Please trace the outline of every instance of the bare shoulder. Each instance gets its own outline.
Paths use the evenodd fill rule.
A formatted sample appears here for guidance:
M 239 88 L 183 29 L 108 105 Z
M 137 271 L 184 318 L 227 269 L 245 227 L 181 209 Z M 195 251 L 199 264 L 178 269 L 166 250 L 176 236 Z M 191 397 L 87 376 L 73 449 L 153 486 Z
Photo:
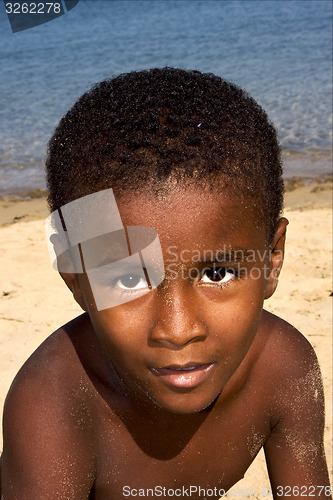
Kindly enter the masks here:
M 85 367 L 75 347 L 75 338 L 81 332 L 84 353 L 86 336 L 84 319 L 80 317 L 52 334 L 25 363 L 17 375 L 7 396 L 4 409 L 4 440 L 2 472 L 3 476 L 2 486 L 5 499 L 7 493 L 9 498 L 28 498 L 54 498 L 58 495 L 68 498 L 85 498 L 91 487 L 94 475 L 93 447 L 88 426 L 92 426 L 91 407 L 89 400 L 88 378 L 85 374 Z M 36 476 L 40 479 L 37 483 Z
M 82 357 L 82 353 L 86 344 L 88 343 L 84 319 L 81 315 L 71 322 L 58 329 L 45 340 L 24 364 L 16 376 L 9 391 L 6 401 L 6 405 L 16 403 L 22 399 L 26 405 L 30 399 L 40 406 L 41 402 L 52 404 L 57 400 L 57 406 L 61 401 L 64 405 L 70 400 L 68 396 L 73 396 L 73 389 L 76 388 L 80 379 L 84 378 L 85 371 L 84 360 Z M 78 343 L 74 340 L 81 335 L 81 352 L 78 352 Z
M 316 354 L 310 343 L 293 325 L 264 310 L 261 323 L 254 343 L 252 357 L 254 359 L 252 372 L 253 376 L 251 386 L 256 392 L 260 386 L 260 392 L 270 415 L 271 429 L 279 422 L 286 421 L 293 413 L 295 419 L 301 414 L 305 416 L 312 409 L 323 424 L 324 398 L 321 373 Z
M 264 339 L 264 346 L 262 350 L 262 361 L 268 370 L 272 377 L 278 376 L 279 384 L 283 384 L 284 379 L 289 384 L 292 380 L 296 380 L 305 377 L 310 373 L 317 378 L 317 380 L 320 384 L 320 373 L 317 358 L 314 349 L 304 335 L 288 322 L 271 313 L 264 311 L 261 327 L 261 335 Z
M 267 336 L 267 341 L 264 346 L 259 364 L 263 367 L 263 374 L 262 381 L 266 398 L 269 402 L 271 431 L 264 445 L 266 460 L 271 483 L 275 499 L 292 486 L 302 487 L 303 491 L 319 498 L 325 497 L 330 490 L 323 441 L 325 417 L 323 388 L 321 374 L 316 355 L 311 345 L 299 331 L 290 324 L 271 314 L 265 313 L 263 319 L 264 330 L 260 333 Z

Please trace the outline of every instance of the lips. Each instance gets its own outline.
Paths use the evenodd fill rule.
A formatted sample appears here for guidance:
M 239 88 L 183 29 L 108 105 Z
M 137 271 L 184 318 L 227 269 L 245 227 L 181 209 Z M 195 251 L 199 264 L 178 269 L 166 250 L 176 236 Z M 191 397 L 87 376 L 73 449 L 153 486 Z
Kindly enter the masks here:
M 213 368 L 214 364 L 212 363 L 203 364 L 197 363 L 188 363 L 184 365 L 172 365 L 160 368 L 152 368 L 151 371 L 156 377 L 158 377 L 169 386 L 180 388 L 189 389 L 195 388 L 204 382 Z

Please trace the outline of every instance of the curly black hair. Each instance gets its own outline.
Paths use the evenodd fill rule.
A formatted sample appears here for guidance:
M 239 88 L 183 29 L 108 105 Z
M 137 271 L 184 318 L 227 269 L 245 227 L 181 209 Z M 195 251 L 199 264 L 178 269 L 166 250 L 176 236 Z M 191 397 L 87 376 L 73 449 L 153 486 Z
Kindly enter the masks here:
M 194 180 L 196 184 L 217 189 L 221 179 L 239 193 L 251 196 L 254 205 L 260 205 L 260 211 L 267 225 L 269 238 L 273 235 L 282 209 L 283 199 L 283 188 L 281 154 L 276 132 L 262 108 L 244 91 L 234 84 L 212 74 L 167 67 L 123 74 L 99 83 L 81 97 L 62 119 L 49 143 L 46 165 L 49 195 L 48 200 L 51 211 L 75 199 L 110 187 L 119 191 L 152 189 L 159 192 L 166 185 L 166 181 L 174 176 L 180 181 Z

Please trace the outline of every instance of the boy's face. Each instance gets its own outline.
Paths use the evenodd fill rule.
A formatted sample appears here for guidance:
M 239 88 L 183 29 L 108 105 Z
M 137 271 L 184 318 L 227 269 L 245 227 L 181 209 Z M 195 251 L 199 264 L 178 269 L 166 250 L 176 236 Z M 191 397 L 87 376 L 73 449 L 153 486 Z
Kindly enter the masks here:
M 191 187 L 177 189 L 160 200 L 152 194 L 125 194 L 117 203 L 124 226 L 147 226 L 155 228 L 160 240 L 164 261 L 165 279 L 158 287 L 143 295 L 138 293 L 148 286 L 142 278 L 128 273 L 118 277 L 114 284 L 122 294 L 131 294 L 133 299 L 115 307 L 99 311 L 95 307 L 88 280 L 84 274 L 78 274 L 74 284 L 79 302 L 88 310 L 94 329 L 127 393 L 136 399 L 151 401 L 170 412 L 191 413 L 202 410 L 214 401 L 229 381 L 246 355 L 258 329 L 261 317 L 264 298 L 270 294 L 269 261 L 265 226 L 257 227 L 256 215 L 251 207 L 251 200 L 227 192 L 207 192 Z

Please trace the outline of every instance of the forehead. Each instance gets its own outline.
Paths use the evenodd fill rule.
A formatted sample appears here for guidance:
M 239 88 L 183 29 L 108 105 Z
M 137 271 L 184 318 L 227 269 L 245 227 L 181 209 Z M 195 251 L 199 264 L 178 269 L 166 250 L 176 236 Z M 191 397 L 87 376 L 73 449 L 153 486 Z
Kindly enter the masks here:
M 253 206 L 253 201 L 250 197 L 238 196 L 230 190 L 216 190 L 202 189 L 190 186 L 174 188 L 162 197 L 158 197 L 153 192 L 140 193 L 125 193 L 117 199 L 118 208 L 124 225 L 134 226 L 138 225 L 153 227 L 158 233 L 162 246 L 168 244 L 175 244 L 180 248 L 191 248 L 201 249 L 222 244 L 242 248 L 256 248 L 265 244 L 266 228 L 264 222 L 258 218 L 257 211 Z

